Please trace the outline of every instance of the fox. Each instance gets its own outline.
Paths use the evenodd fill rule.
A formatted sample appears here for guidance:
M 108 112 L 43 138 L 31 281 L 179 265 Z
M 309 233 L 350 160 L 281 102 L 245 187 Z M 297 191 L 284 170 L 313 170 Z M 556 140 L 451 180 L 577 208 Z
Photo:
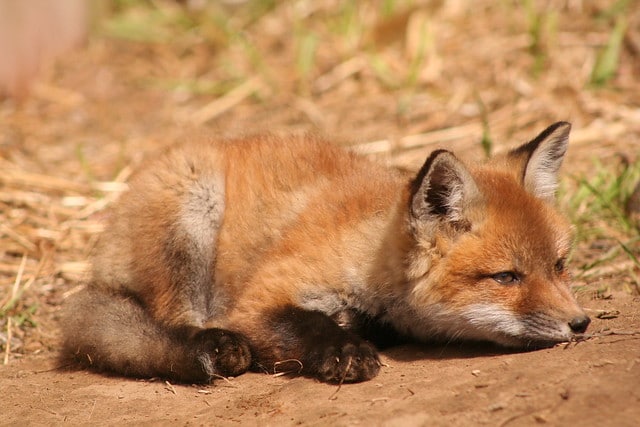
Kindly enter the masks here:
M 591 323 L 570 289 L 571 279 L 566 263 L 573 241 L 572 228 L 555 203 L 559 171 L 567 149 L 571 124 L 558 121 L 521 146 L 477 164 L 465 163 L 447 149 L 434 150 L 415 175 L 387 166 L 311 135 L 291 136 L 261 135 L 177 144 L 145 164 L 131 178 L 127 190 L 112 207 L 93 256 L 91 280 L 70 300 L 63 321 L 62 355 L 90 369 L 138 378 L 163 378 L 182 383 L 206 383 L 252 371 L 303 375 L 330 383 L 357 382 L 373 379 L 381 370 L 380 347 L 405 339 L 415 342 L 485 341 L 516 350 L 534 350 L 579 338 Z

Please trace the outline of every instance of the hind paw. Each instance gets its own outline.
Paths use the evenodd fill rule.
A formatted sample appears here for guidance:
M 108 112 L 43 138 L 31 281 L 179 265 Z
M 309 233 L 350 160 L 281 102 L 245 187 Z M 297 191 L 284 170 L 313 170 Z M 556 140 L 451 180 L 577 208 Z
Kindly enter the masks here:
M 243 335 L 229 331 L 221 329 L 212 328 L 203 330 L 197 333 L 194 338 L 198 344 L 199 351 L 198 358 L 202 364 L 204 369 L 210 377 L 223 376 L 236 376 L 245 372 L 249 369 L 252 360 L 249 342 Z
M 377 375 L 380 369 L 381 364 L 376 349 L 370 344 L 366 342 L 347 342 L 340 346 L 331 346 L 326 348 L 322 353 L 322 359 L 318 365 L 318 375 L 319 379 L 329 382 L 357 382 L 369 380 Z

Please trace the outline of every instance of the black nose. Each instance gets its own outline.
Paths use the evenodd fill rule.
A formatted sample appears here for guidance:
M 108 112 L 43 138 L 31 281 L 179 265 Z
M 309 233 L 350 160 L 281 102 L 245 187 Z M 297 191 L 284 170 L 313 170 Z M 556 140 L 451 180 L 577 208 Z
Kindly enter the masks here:
M 573 318 L 569 323 L 569 325 L 571 329 L 574 333 L 584 333 L 586 330 L 591 321 L 589 317 L 585 315 L 584 315 Z

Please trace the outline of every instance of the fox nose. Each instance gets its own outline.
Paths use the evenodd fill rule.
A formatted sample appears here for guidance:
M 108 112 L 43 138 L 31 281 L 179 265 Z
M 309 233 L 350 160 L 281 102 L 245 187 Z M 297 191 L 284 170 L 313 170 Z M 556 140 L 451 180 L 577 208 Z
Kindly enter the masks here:
M 585 315 L 581 315 L 583 316 L 578 316 L 572 319 L 569 323 L 569 325 L 571 329 L 574 333 L 584 333 L 586 330 L 591 321 L 589 317 Z

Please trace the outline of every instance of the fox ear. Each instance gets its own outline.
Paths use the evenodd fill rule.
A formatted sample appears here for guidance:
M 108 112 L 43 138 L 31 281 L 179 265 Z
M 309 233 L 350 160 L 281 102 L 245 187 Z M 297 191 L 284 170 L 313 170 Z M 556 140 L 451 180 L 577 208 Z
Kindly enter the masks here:
M 411 199 L 410 210 L 412 218 L 421 221 L 443 220 L 447 222 L 458 224 L 464 224 L 468 221 L 465 214 L 468 207 L 481 197 L 475 181 L 468 170 L 451 152 L 444 150 L 437 150 L 431 154 L 411 184 Z
M 510 152 L 508 156 L 524 165 L 522 172 L 522 181 L 526 190 L 537 197 L 546 201 L 553 201 L 558 184 L 558 173 L 567 149 L 571 124 L 566 122 L 557 122 L 546 129 L 531 141 Z

